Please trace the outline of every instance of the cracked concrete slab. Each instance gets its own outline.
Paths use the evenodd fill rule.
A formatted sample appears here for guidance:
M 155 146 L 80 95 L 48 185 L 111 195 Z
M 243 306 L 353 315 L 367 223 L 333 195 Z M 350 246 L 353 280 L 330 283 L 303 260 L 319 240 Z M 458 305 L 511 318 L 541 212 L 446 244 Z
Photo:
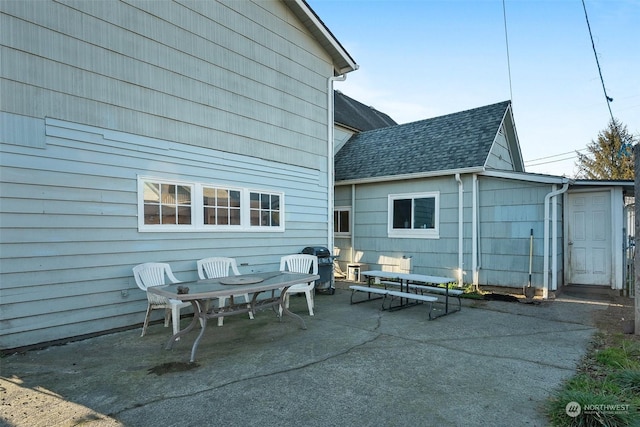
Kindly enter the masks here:
M 573 373 L 595 330 L 591 319 L 594 311 L 607 309 L 607 305 L 572 298 L 532 305 L 495 301 L 465 302 L 461 311 L 429 322 L 426 304 L 394 312 L 380 311 L 380 301 L 349 305 L 350 291 L 338 288 L 335 295 L 316 295 L 316 316 L 308 317 L 304 298 L 291 298 L 291 309 L 304 317 L 308 330 L 302 330 L 294 319 L 279 321 L 271 310 L 257 313 L 255 321 L 242 316 L 226 318 L 223 328 L 210 324 L 197 352 L 195 365 L 187 364 L 196 332 L 186 336 L 170 350 L 163 349 L 171 331 L 158 324 L 150 326 L 147 337 L 139 338 L 139 328 L 5 357 L 0 362 L 0 421 L 10 426 L 63 425 L 122 426 L 186 426 L 221 424 L 230 426 L 427 425 L 447 426 L 472 425 L 512 426 L 516 425 L 543 426 L 548 424 L 541 407 L 549 394 Z

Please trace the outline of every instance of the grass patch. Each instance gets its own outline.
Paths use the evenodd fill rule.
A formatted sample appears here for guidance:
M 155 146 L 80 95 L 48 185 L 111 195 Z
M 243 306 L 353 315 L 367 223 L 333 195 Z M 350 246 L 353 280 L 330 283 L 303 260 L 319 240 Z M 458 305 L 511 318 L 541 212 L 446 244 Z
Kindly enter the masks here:
M 464 298 L 478 300 L 483 300 L 485 299 L 484 295 L 486 294 L 481 291 L 480 291 L 472 284 L 467 284 L 462 288 L 463 292 L 463 293 L 460 298 Z
M 619 335 L 613 336 L 595 335 L 594 345 L 582 362 L 578 373 L 566 382 L 548 401 L 547 415 L 552 426 L 640 426 L 640 387 L 640 342 L 628 340 Z M 580 411 L 576 411 L 578 403 Z

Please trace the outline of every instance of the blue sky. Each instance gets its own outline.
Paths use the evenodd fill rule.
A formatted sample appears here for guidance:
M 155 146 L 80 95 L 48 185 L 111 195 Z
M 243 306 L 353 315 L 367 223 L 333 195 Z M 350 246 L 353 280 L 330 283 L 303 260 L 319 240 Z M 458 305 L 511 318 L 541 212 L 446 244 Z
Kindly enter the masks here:
M 600 79 L 581 0 L 505 0 L 509 61 L 507 57 L 503 0 L 307 0 L 309 4 L 359 65 L 360 69 L 349 74 L 346 81 L 336 83 L 334 89 L 388 114 L 399 123 L 407 123 L 512 99 L 515 121 L 527 172 L 575 176 L 575 151 L 584 149 L 608 125 L 610 117 Z M 630 133 L 640 136 L 640 0 L 584 0 L 607 92 L 614 100 L 611 104 L 613 115 L 625 125 Z

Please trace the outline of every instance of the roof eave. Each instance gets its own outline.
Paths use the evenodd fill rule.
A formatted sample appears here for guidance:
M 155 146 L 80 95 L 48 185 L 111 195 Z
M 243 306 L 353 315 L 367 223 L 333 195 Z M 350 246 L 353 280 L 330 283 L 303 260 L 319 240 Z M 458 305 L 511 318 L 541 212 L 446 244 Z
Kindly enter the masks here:
M 343 185 L 366 184 L 385 182 L 395 181 L 410 180 L 424 178 L 429 178 L 459 174 L 466 174 L 479 173 L 484 171 L 484 167 L 471 167 L 465 168 L 416 173 L 386 176 L 383 176 L 336 181 L 335 186 Z
M 602 188 L 611 187 L 620 187 L 626 189 L 624 190 L 635 192 L 635 184 L 634 180 L 592 180 L 576 179 L 573 183 L 575 187 L 598 187 Z
M 524 172 L 520 172 L 501 170 L 485 170 L 480 174 L 483 176 L 516 180 L 548 184 L 562 184 L 566 183 L 573 184 L 574 182 L 572 179 L 565 177 L 549 175 L 541 175 Z
M 303 0 L 284 0 L 284 2 L 308 29 L 325 50 L 329 53 L 334 62 L 334 75 L 340 75 L 354 71 L 359 68 L 355 61 L 308 4 Z

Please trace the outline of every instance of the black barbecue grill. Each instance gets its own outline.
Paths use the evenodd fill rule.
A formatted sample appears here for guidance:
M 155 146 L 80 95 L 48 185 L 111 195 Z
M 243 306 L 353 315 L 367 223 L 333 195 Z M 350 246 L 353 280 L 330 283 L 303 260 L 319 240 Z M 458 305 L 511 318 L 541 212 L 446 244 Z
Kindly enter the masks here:
M 300 252 L 304 254 L 315 255 L 318 259 L 318 273 L 320 279 L 316 280 L 315 289 L 318 292 L 333 294 L 335 293 L 334 281 L 334 277 L 333 273 L 334 269 L 333 262 L 336 257 L 332 256 L 328 248 L 319 246 L 312 247 L 306 247 Z

